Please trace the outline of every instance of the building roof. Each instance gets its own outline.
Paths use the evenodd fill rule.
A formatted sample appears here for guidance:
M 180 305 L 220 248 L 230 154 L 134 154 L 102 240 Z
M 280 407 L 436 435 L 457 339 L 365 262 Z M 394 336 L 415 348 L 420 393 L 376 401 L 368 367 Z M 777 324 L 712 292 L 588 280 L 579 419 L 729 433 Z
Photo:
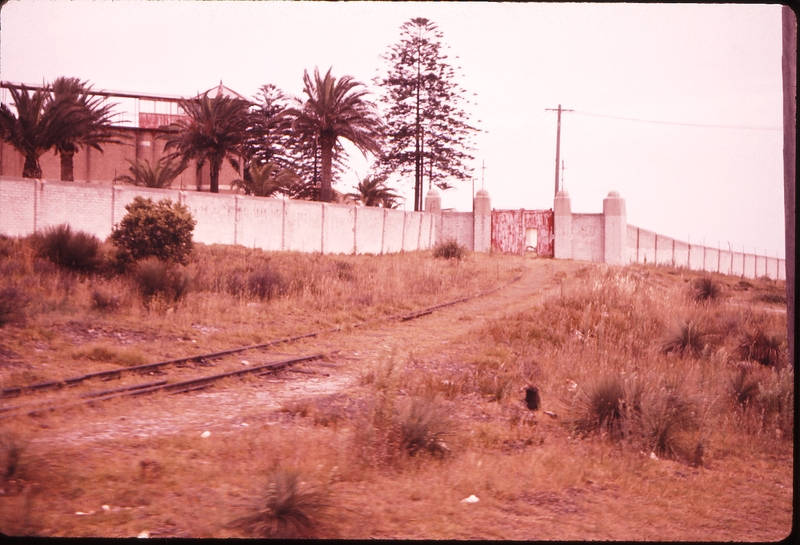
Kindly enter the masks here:
M 224 85 L 223 84 L 221 79 L 219 85 L 211 88 L 204 92 L 198 93 L 198 97 L 207 93 L 210 98 L 215 98 L 219 96 L 223 96 L 236 99 L 245 100 L 249 102 L 250 100 L 245 97 L 237 92 Z

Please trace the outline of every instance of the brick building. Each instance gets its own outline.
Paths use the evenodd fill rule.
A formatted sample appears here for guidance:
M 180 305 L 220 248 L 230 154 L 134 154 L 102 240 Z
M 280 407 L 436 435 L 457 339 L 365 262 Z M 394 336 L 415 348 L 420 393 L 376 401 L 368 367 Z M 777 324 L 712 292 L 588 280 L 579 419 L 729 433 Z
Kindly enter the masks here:
M 115 177 L 129 172 L 130 162 L 145 158 L 152 165 L 163 155 L 164 140 L 159 137 L 167 132 L 162 128 L 184 115 L 178 104 L 181 98 L 177 96 L 150 95 L 119 92 L 97 91 L 96 94 L 117 105 L 114 109 L 118 113 L 113 121 L 122 136 L 123 144 L 102 144 L 103 152 L 88 148 L 82 148 L 74 155 L 74 173 L 75 183 L 89 183 L 111 185 Z M 209 168 L 207 164 L 199 171 L 192 163 L 173 183 L 173 188 L 187 190 L 195 189 L 209 191 Z M 21 177 L 25 158 L 6 142 L 0 141 L 0 176 Z M 40 159 L 43 179 L 56 180 L 60 178 L 60 158 L 53 150 L 42 155 Z M 229 192 L 232 181 L 241 176 L 225 161 L 220 174 L 220 192 Z M 248 100 L 238 93 L 226 87 L 221 83 L 207 91 L 210 97 L 222 95 Z M 0 85 L 0 101 L 11 106 L 11 97 L 7 90 L 20 85 L 2 81 Z M 29 89 L 37 87 L 26 85 Z

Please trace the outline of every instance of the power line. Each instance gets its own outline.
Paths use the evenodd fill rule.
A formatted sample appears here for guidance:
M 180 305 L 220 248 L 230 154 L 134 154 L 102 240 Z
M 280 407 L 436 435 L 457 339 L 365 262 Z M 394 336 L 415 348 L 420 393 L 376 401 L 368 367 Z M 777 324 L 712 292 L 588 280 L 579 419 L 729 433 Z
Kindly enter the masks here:
M 784 127 L 758 126 L 724 125 L 704 124 L 688 123 L 664 121 L 640 119 L 600 114 L 585 112 L 576 110 L 575 113 L 582 115 L 638 122 L 658 124 L 672 125 L 696 127 L 709 128 L 736 129 L 747 130 L 767 130 L 782 131 Z

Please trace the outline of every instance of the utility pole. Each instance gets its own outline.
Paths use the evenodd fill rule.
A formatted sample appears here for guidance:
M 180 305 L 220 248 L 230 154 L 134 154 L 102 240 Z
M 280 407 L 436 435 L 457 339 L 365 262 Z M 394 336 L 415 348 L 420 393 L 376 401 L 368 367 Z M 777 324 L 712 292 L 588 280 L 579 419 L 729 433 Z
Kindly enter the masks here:
M 546 109 L 546 111 L 558 111 L 557 126 L 557 145 L 556 149 L 555 172 L 555 194 L 557 194 L 559 190 L 559 174 L 560 152 L 560 143 L 561 121 L 561 112 L 572 112 L 573 110 L 566 109 L 562 109 L 561 105 L 559 104 L 557 109 Z

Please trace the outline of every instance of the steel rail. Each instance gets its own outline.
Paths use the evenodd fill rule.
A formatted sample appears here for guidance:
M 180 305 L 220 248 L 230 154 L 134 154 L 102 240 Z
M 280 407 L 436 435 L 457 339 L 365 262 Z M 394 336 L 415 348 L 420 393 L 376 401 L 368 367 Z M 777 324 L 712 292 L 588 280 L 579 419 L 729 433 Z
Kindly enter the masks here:
M 14 397 L 28 393 L 51 389 L 57 389 L 78 384 L 85 381 L 98 378 L 118 378 L 124 373 L 142 372 L 154 370 L 166 366 L 197 361 L 217 359 L 224 356 L 251 350 L 266 348 L 280 344 L 292 342 L 306 338 L 314 337 L 327 333 L 342 331 L 342 325 L 336 327 L 296 336 L 215 352 L 179 358 L 124 368 L 102 371 L 56 380 L 36 383 L 24 386 L 0 389 L 0 399 Z M 490 294 L 495 292 L 521 279 L 522 273 L 511 280 L 499 286 L 479 293 L 430 307 L 404 315 L 397 315 L 370 321 L 356 323 L 349 327 L 356 328 L 385 319 L 392 320 L 407 321 L 431 314 L 436 310 Z M 0 409 L 3 412 L 10 409 Z
M 256 373 L 261 374 L 272 373 L 295 364 L 323 358 L 326 354 L 319 353 L 310 355 L 296 357 L 238 370 L 171 383 L 167 383 L 167 381 L 129 386 L 116 389 L 89 393 L 82 396 L 91 398 L 58 405 L 41 405 L 35 408 L 31 409 L 32 404 L 4 408 L 9 414 L 0 415 L 0 420 L 13 417 L 39 414 L 44 412 L 84 405 L 121 397 L 144 395 L 162 391 L 173 393 L 181 393 L 207 387 L 215 382 L 226 378 Z M 23 411 L 13 413 L 10 411 Z

